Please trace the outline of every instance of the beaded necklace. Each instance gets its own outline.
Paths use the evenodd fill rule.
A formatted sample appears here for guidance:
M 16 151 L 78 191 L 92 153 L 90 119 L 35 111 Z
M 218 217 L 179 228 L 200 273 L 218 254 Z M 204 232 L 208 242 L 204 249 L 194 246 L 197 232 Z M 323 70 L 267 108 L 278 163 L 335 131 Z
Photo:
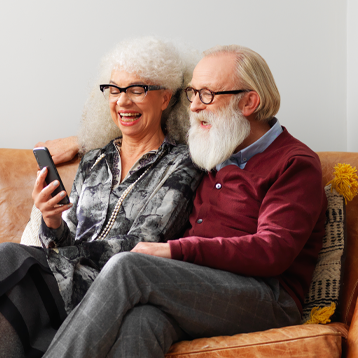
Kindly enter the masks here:
M 118 200 L 109 220 L 106 226 L 99 235 L 96 239 L 97 240 L 102 240 L 106 237 L 113 226 L 117 216 L 120 208 L 123 202 L 126 197 L 131 191 L 138 181 L 151 169 L 154 164 L 153 162 L 138 178 L 138 179 L 129 186 L 122 194 Z M 161 159 L 159 158 L 165 153 L 161 153 L 163 154 L 160 154 L 157 160 Z

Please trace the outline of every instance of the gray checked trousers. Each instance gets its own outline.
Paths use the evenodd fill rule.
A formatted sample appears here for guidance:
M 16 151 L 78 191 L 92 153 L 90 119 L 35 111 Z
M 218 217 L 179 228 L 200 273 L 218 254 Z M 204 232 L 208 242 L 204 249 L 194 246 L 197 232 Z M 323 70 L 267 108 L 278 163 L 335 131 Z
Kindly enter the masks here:
M 67 357 L 71 358 L 120 357 L 128 358 L 137 357 L 163 357 L 174 341 L 180 340 L 250 332 L 291 325 L 300 324 L 300 313 L 295 303 L 288 293 L 280 287 L 277 279 L 265 279 L 240 276 L 232 273 L 175 260 L 160 258 L 143 254 L 126 252 L 117 254 L 109 260 L 79 305 L 74 309 L 61 326 L 44 357 L 49 358 Z

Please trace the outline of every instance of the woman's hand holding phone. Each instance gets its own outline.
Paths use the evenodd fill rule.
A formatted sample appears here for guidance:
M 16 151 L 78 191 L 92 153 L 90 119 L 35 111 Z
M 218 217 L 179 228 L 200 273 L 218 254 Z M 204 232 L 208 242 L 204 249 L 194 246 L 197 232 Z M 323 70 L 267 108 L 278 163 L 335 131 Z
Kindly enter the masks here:
M 62 191 L 56 195 L 57 196 L 52 197 L 52 192 L 61 184 L 57 180 L 53 182 L 46 186 L 45 179 L 47 175 L 47 170 L 48 170 L 45 166 L 40 172 L 39 170 L 32 195 L 35 205 L 41 212 L 43 217 L 44 221 L 49 228 L 56 229 L 60 227 L 62 222 L 62 213 L 71 207 L 72 207 L 72 203 L 63 205 L 58 203 L 67 195 L 65 191 Z

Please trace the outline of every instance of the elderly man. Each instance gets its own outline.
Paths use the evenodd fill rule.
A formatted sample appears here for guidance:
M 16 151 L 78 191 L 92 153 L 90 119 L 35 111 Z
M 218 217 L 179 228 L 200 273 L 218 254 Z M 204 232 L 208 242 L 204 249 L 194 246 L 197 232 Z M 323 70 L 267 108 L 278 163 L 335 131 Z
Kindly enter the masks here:
M 163 357 L 173 342 L 184 339 L 257 331 L 299 323 L 303 300 L 308 289 L 324 233 L 325 198 L 321 185 L 320 159 L 308 147 L 291 136 L 275 117 L 280 105 L 280 97 L 271 73 L 265 61 L 255 51 L 237 46 L 228 46 L 210 49 L 195 68 L 190 86 L 185 90 L 191 105 L 191 127 L 189 133 L 189 146 L 193 161 L 207 171 L 197 192 L 189 227 L 182 238 L 165 243 L 140 243 L 129 253 L 121 253 L 110 259 L 82 301 L 61 326 L 45 357 Z

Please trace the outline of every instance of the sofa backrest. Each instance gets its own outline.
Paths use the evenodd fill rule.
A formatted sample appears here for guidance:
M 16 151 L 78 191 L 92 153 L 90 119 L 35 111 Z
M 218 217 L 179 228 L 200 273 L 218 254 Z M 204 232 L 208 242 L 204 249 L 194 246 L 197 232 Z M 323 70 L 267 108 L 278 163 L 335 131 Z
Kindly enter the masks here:
M 6 241 L 19 242 L 23 231 L 29 218 L 33 201 L 31 197 L 37 171 L 37 165 L 32 150 L 0 149 L 0 243 Z M 358 293 L 358 196 L 346 205 L 346 252 L 343 265 L 342 289 L 339 301 L 339 321 L 350 325 Z M 320 152 L 318 154 L 321 160 L 323 176 L 322 181 L 322 187 L 333 178 L 334 166 L 338 163 L 347 163 L 358 168 L 358 153 L 336 152 Z M 69 162 L 58 166 L 58 171 L 69 194 L 72 184 L 79 162 L 79 157 Z

